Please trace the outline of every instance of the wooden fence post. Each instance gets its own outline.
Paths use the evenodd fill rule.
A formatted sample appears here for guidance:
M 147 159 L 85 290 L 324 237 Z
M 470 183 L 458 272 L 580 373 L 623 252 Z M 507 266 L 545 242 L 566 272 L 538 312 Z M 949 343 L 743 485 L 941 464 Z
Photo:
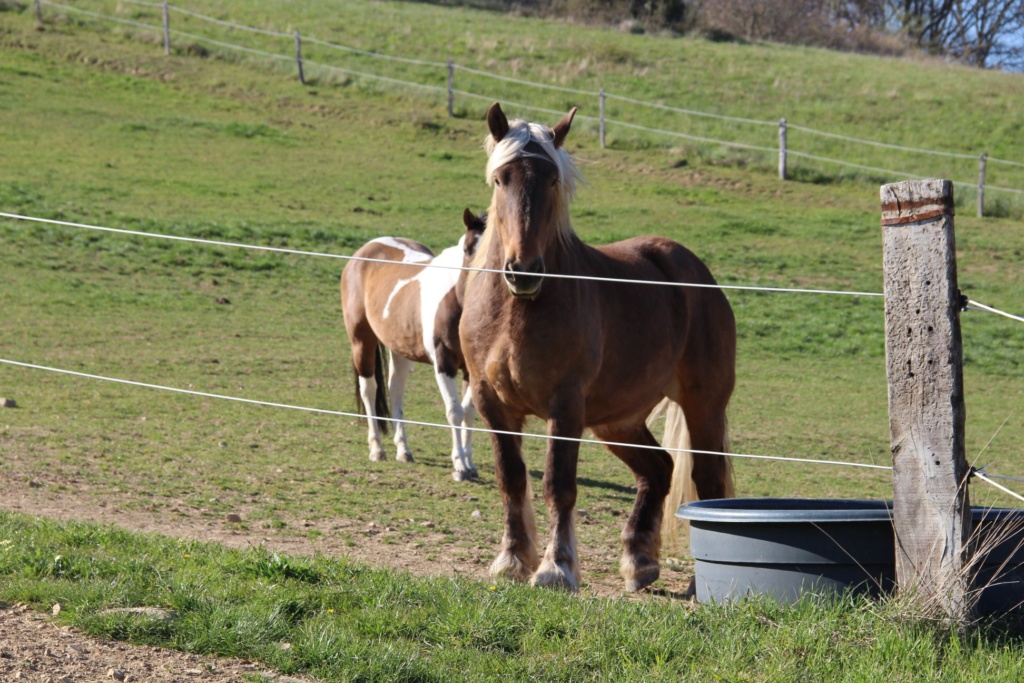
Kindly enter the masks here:
M 987 153 L 982 153 L 980 157 L 979 164 L 978 196 L 977 203 L 977 217 L 982 219 L 983 215 L 984 191 L 987 157 Z
M 170 40 L 169 15 L 168 0 L 163 0 L 162 12 L 163 20 L 164 45 L 165 55 L 170 55 Z
M 295 48 L 299 79 L 302 85 L 306 85 L 304 74 L 301 51 L 301 39 L 299 30 L 295 29 L 294 34 Z
M 453 106 L 454 104 L 454 60 L 450 59 L 448 62 L 448 110 L 448 116 L 453 119 L 454 116 Z
M 779 124 L 779 150 L 778 171 L 779 179 L 786 180 L 787 176 L 787 122 L 785 118 L 781 118 Z
M 960 626 L 969 618 L 967 562 L 967 543 L 972 526 L 967 483 L 969 469 L 964 452 L 964 405 L 959 295 L 955 259 L 953 185 L 949 180 L 914 180 L 881 186 L 884 271 L 886 349 L 893 476 L 893 512 L 896 541 L 896 570 L 899 589 Z
M 606 149 L 606 134 L 605 111 L 605 104 L 606 98 L 604 89 L 602 87 L 600 90 L 599 106 L 600 124 L 600 144 L 602 149 Z
M 34 7 L 35 17 L 38 24 L 42 25 L 43 22 L 41 4 L 41 0 L 34 0 Z

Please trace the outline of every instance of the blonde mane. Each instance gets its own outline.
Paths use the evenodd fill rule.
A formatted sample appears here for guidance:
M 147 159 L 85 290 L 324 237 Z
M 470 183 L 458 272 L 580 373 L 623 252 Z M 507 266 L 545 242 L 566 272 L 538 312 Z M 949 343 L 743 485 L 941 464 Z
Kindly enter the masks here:
M 488 185 L 493 187 L 496 170 L 517 159 L 531 157 L 540 158 L 550 162 L 555 166 L 559 180 L 554 209 L 559 239 L 563 244 L 568 244 L 575 236 L 569 217 L 569 206 L 579 184 L 585 181 L 571 155 L 563 149 L 554 146 L 554 131 L 546 125 L 515 119 L 509 122 L 509 131 L 499 143 L 488 133 L 483 142 L 483 147 L 488 156 L 485 172 L 485 179 Z M 482 268 L 487 255 L 490 240 L 497 231 L 494 225 L 498 213 L 492 203 L 488 213 L 488 225 L 470 265 L 477 268 Z M 527 147 L 531 142 L 540 147 L 543 155 Z M 471 272 L 467 275 L 471 278 L 475 274 Z

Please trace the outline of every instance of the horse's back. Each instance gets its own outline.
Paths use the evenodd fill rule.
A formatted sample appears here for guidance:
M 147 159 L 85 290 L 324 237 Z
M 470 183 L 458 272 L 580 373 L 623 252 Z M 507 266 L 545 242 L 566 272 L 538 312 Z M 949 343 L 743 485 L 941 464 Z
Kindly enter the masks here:
M 608 268 L 621 274 L 622 279 L 647 279 L 674 282 L 712 285 L 716 283 L 706 264 L 690 250 L 680 243 L 665 237 L 657 236 L 639 236 L 594 248 L 609 258 Z M 661 277 L 655 276 L 660 271 Z M 632 271 L 633 277 L 628 276 Z
M 592 275 L 611 278 L 617 281 L 596 283 L 603 326 L 602 368 L 591 388 L 592 395 L 610 397 L 628 385 L 637 393 L 638 404 L 660 401 L 660 395 L 640 400 L 639 395 L 660 385 L 667 394 L 678 394 L 682 387 L 693 382 L 715 384 L 731 394 L 735 361 L 735 322 L 731 306 L 704 262 L 685 246 L 664 237 L 649 236 L 633 238 L 595 248 L 588 260 Z M 631 378 L 624 375 L 623 368 L 628 368 Z M 640 281 L 625 284 L 621 280 Z
M 341 279 L 341 293 L 343 313 L 350 339 L 360 336 L 368 339 L 371 334 L 384 345 L 403 356 L 421 362 L 430 362 L 427 351 L 424 347 L 420 317 L 420 285 L 418 277 L 434 257 L 429 248 L 411 239 L 396 237 L 383 237 L 372 240 L 358 249 L 344 268 Z

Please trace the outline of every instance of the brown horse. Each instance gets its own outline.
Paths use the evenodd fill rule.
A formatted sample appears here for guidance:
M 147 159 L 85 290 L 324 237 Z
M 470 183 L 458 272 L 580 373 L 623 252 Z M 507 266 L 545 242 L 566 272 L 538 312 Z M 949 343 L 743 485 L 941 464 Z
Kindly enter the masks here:
M 474 253 L 486 223 L 485 215 L 477 217 L 467 208 L 462 218 L 467 231 L 456 246 L 448 248 L 436 257 L 426 246 L 406 238 L 384 237 L 372 240 L 354 253 L 355 258 L 346 264 L 341 277 L 341 300 L 346 330 L 351 344 L 353 369 L 357 379 L 357 403 L 361 401 L 368 417 L 368 438 L 371 461 L 385 460 L 381 434 L 387 423 L 374 418 L 387 417 L 389 393 L 395 419 L 395 441 L 398 461 L 413 462 L 402 421 L 405 386 L 414 361 L 431 364 L 445 404 L 446 415 L 453 432 L 453 479 L 460 481 L 478 477 L 472 458 L 471 433 L 473 406 L 469 388 L 460 401 L 456 374 L 465 367 L 457 334 L 461 308 L 455 289 L 462 267 Z M 383 350 L 385 346 L 390 352 L 389 376 L 386 389 L 383 374 Z
M 644 420 L 665 396 L 677 412 L 681 406 L 694 451 L 726 451 L 726 408 L 734 386 L 736 335 L 732 309 L 707 268 L 691 251 L 663 237 L 639 237 L 597 248 L 583 244 L 569 222 L 569 203 L 580 175 L 563 146 L 576 110 L 570 111 L 554 128 L 518 120 L 509 123 L 497 103 L 488 112 L 486 180 L 494 186 L 487 227 L 473 265 L 494 272 L 470 272 L 466 278 L 460 335 L 477 410 L 492 430 L 497 478 L 504 508 L 504 536 L 491 574 L 576 590 L 580 579 L 573 518 L 577 494 L 578 439 L 586 426 L 634 472 L 637 488 L 635 504 L 622 533 L 624 553 L 620 568 L 629 590 L 638 590 L 658 579 L 663 505 L 671 486 L 682 487 L 691 474 L 660 447 Z M 517 435 L 529 414 L 547 420 L 548 445 L 542 489 L 551 518 L 550 535 L 543 557 L 538 557 L 527 472 Z M 699 498 L 732 496 L 731 464 L 727 457 L 694 452 L 691 475 Z M 581 280 L 572 275 L 637 280 L 656 284 Z

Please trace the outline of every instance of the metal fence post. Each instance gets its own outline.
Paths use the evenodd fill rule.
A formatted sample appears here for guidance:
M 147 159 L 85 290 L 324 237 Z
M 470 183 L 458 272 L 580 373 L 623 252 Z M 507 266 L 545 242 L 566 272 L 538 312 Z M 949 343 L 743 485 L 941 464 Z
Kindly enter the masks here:
M 295 48 L 299 79 L 301 84 L 305 86 L 306 82 L 304 76 L 303 63 L 301 53 L 301 39 L 299 30 L 297 28 L 294 32 Z
M 779 148 L 778 171 L 779 178 L 783 180 L 787 180 L 787 122 L 786 118 L 781 118 L 779 122 Z
M 448 115 L 450 118 L 454 117 L 453 105 L 454 103 L 454 60 L 450 59 L 448 62 L 448 102 Z
M 606 148 L 606 132 L 605 109 L 606 98 L 604 89 L 602 87 L 600 90 L 599 111 L 600 115 L 600 144 L 602 149 Z
M 983 215 L 984 191 L 987 157 L 987 153 L 982 153 L 980 157 L 979 164 L 978 194 L 977 205 L 977 217 L 982 219 Z
M 162 12 L 163 18 L 164 47 L 166 56 L 170 54 L 170 40 L 169 15 L 168 0 L 163 0 Z

